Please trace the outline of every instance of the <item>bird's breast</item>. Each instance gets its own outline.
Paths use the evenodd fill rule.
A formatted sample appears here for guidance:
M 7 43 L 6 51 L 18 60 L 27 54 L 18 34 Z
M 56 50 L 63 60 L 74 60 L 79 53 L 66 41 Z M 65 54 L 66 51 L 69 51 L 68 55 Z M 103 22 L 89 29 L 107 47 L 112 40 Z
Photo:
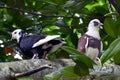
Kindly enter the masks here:
M 99 53 L 99 49 L 98 48 L 88 47 L 86 51 L 85 55 L 89 57 L 93 60 L 97 57 Z

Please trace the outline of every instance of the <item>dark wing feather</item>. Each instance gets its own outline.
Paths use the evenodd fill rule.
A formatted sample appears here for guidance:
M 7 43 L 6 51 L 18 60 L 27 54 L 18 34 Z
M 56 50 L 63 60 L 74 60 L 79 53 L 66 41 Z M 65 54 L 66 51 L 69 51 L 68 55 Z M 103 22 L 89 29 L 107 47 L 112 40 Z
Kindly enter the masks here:
M 45 38 L 47 36 L 45 35 L 24 35 L 26 36 L 21 37 L 19 44 L 19 46 L 21 50 L 26 57 L 32 58 L 34 54 L 39 53 L 39 57 L 41 58 L 43 56 L 44 50 L 42 50 L 42 45 L 37 47 L 38 48 L 32 48 L 32 47 L 34 44 L 35 43 L 40 40 Z
M 97 48 L 99 52 L 99 56 L 98 54 L 99 58 L 101 54 L 100 55 L 101 51 L 102 45 L 100 40 L 91 36 L 86 35 L 89 39 L 88 47 Z
M 47 51 L 47 53 L 51 53 L 51 51 L 52 47 L 56 45 L 61 43 L 61 41 L 54 38 L 60 37 L 57 35 L 52 36 L 40 35 L 27 35 L 22 37 L 21 37 L 20 41 L 19 46 L 24 55 L 29 56 L 27 57 L 32 57 L 34 53 L 35 54 L 38 53 L 40 58 L 41 57 L 42 57 L 45 51 Z M 55 50 L 57 49 L 56 47 Z
M 45 38 L 47 36 L 45 35 L 26 35 L 28 36 L 21 37 L 21 39 L 19 45 L 22 50 L 27 50 L 31 49 L 34 44 L 38 41 Z
M 77 50 L 83 53 L 86 53 L 86 46 L 85 46 L 87 41 L 87 37 L 84 35 L 82 36 L 81 36 L 78 42 L 78 45 Z

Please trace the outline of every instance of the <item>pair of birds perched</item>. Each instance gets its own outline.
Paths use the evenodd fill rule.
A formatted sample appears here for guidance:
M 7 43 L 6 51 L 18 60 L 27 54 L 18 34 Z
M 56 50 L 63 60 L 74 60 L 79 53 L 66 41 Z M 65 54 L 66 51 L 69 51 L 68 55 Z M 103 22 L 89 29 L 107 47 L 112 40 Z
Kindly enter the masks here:
M 47 54 L 51 53 L 55 51 L 59 48 L 64 44 L 65 44 L 65 41 L 58 39 L 59 37 L 59 35 L 51 35 L 53 36 L 47 35 L 30 35 L 26 34 L 23 30 L 19 29 L 17 29 L 12 32 L 12 39 L 13 39 L 17 40 L 17 44 L 18 43 L 20 48 L 24 55 L 28 56 L 29 57 L 34 59 L 39 57 L 42 58 L 46 59 L 47 55 Z M 102 49 L 102 44 L 100 40 L 100 37 L 98 29 L 102 24 L 98 19 L 94 19 L 92 20 L 91 20 L 88 26 L 88 28 L 87 32 L 83 35 L 81 37 L 78 42 L 78 46 L 77 50 L 83 53 L 89 57 L 94 60 L 100 53 Z

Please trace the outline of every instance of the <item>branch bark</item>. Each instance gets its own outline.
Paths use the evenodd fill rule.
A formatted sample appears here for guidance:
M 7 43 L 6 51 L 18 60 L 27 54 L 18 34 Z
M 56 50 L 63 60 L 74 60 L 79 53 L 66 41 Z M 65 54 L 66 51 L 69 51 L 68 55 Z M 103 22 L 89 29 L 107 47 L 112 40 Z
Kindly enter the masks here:
M 41 66 L 37 68 L 30 71 L 19 73 L 15 73 L 15 77 L 18 77 L 29 76 L 33 74 L 43 70 L 49 68 L 53 69 L 51 68 L 53 67 L 49 64 L 48 64 Z M 14 72 L 13 69 L 12 71 Z
M 30 59 L 32 60 L 27 60 L 12 62 L 1 62 L 0 65 L 0 80 L 12 80 L 17 77 L 22 76 L 29 76 L 33 78 L 35 80 L 43 80 L 43 77 L 48 74 L 61 69 L 65 66 L 67 65 L 71 65 L 68 63 L 63 63 L 63 61 L 61 60 L 52 60 L 36 59 Z M 69 62 L 66 60 L 65 60 L 65 61 Z M 71 61 L 70 59 L 69 61 Z
M 4 62 L 6 63 L 1 62 L 0 65 L 0 80 L 15 80 L 16 77 L 23 76 L 29 76 L 34 80 L 43 80 L 44 76 L 51 73 L 55 71 L 60 71 L 63 67 L 68 66 L 72 66 L 76 64 L 70 59 L 65 59 L 55 60 L 51 60 L 35 59 L 34 60 L 30 59 L 32 60 L 27 60 L 12 62 Z M 92 80 L 92 79 L 99 80 L 106 80 L 107 77 L 107 80 L 120 80 L 120 66 L 118 65 L 113 64 L 115 63 L 111 63 L 109 64 L 104 64 L 103 66 L 97 65 L 94 66 L 94 70 L 90 70 L 90 75 L 88 76 L 83 77 L 79 77 L 75 79 L 69 79 L 62 77 L 61 80 L 89 80 L 87 79 Z M 105 76 L 107 75 L 111 75 L 111 77 Z

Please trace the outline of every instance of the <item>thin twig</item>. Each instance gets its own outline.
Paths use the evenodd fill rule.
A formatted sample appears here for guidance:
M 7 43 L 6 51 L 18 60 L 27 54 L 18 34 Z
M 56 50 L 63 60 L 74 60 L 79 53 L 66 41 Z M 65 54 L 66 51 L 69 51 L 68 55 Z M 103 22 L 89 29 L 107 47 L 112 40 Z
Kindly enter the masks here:
M 40 16 L 46 18 L 52 18 L 56 17 L 56 18 L 60 17 L 65 18 L 74 18 L 78 19 L 83 18 L 97 18 L 102 19 L 106 17 L 111 18 L 110 16 L 96 16 L 92 15 L 82 14 L 83 15 L 79 17 L 73 16 L 68 16 L 54 15 L 45 15 L 41 13 L 33 12 L 32 12 L 25 10 L 17 8 L 10 7 L 6 6 L 8 7 L 4 6 L 0 6 L 0 8 L 4 9 L 3 8 L 10 10 L 19 11 L 19 12 L 31 14 L 35 16 Z
M 3 8 L 10 10 L 13 10 L 25 13 L 28 13 L 36 16 L 47 17 L 57 17 L 70 18 L 82 18 L 80 17 L 70 16 L 66 16 L 54 15 L 45 15 L 40 13 L 32 12 L 25 10 L 17 8 L 8 7 L 2 6 L 0 6 L 0 8 L 4 9 Z
M 20 12 L 32 14 L 38 16 L 42 16 L 42 14 L 37 13 L 28 11 L 26 10 L 21 9 L 17 8 L 8 7 L 2 6 L 0 6 L 0 8 L 4 8 L 10 10 L 20 11 Z
M 51 64 L 47 64 L 42 66 L 41 66 L 37 68 L 30 71 L 20 73 L 16 73 L 15 76 L 15 77 L 28 76 L 38 72 L 48 68 L 52 68 Z

